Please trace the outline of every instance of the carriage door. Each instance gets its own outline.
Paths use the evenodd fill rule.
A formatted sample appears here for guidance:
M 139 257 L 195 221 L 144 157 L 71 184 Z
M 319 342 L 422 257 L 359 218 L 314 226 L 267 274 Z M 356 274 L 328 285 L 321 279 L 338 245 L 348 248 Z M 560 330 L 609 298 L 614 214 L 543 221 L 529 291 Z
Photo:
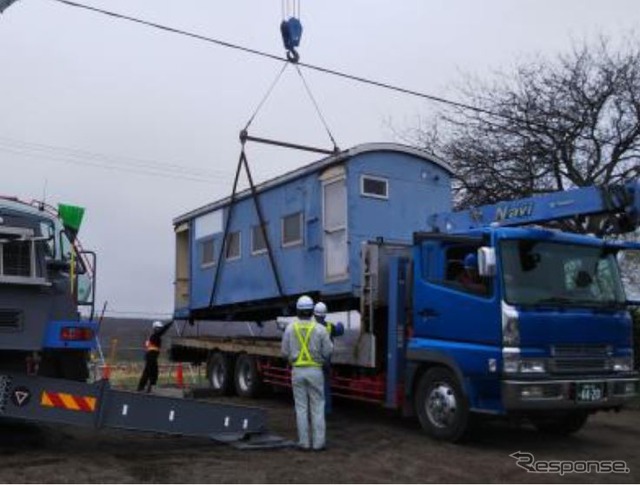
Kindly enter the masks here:
M 321 177 L 323 189 L 323 235 L 325 281 L 330 282 L 342 280 L 348 277 L 347 217 L 346 178 L 343 166 L 329 168 Z
M 188 223 L 183 223 L 175 229 L 176 236 L 175 283 L 175 309 L 189 308 L 189 297 L 190 282 L 189 273 L 189 227 Z

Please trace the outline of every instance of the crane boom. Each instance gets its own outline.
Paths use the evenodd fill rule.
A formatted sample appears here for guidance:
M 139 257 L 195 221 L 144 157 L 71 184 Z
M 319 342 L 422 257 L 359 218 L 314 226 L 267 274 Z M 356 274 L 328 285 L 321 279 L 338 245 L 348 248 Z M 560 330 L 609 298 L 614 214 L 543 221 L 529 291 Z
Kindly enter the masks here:
M 428 225 L 433 232 L 455 233 L 489 226 L 502 227 L 538 224 L 582 216 L 610 216 L 617 233 L 631 232 L 640 227 L 640 178 L 620 185 L 601 187 L 595 186 L 563 191 L 489 205 L 481 206 L 461 211 L 435 214 L 429 217 Z

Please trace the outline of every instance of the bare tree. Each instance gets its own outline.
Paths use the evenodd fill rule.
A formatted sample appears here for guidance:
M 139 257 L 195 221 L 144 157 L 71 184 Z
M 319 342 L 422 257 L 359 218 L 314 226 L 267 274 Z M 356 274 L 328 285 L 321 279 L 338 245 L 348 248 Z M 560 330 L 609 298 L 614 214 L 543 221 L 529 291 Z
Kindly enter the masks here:
M 460 92 L 465 103 L 477 109 L 451 108 L 443 112 L 426 128 L 420 127 L 405 135 L 414 143 L 433 152 L 451 163 L 456 171 L 455 184 L 456 205 L 461 208 L 582 186 L 616 184 L 640 175 L 640 49 L 637 43 L 630 42 L 615 50 L 607 40 L 601 39 L 595 43 L 581 43 L 569 53 L 550 59 L 538 59 L 519 64 L 511 73 L 503 74 L 492 85 L 470 80 Z M 590 225 L 574 226 L 573 230 L 595 232 Z

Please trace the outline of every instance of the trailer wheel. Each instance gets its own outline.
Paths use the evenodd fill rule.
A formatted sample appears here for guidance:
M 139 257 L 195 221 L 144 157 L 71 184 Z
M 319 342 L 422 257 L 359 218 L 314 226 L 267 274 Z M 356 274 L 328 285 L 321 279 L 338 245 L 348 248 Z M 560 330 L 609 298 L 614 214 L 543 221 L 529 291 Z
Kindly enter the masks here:
M 431 437 L 440 440 L 452 442 L 460 441 L 465 435 L 468 429 L 469 413 L 468 402 L 462 391 L 460 384 L 452 372 L 442 367 L 435 367 L 427 371 L 421 378 L 418 384 L 415 396 L 415 408 L 422 427 Z
M 586 423 L 590 414 L 583 411 L 575 411 L 556 415 L 546 416 L 535 416 L 530 418 L 530 419 L 538 431 L 548 434 L 560 436 L 565 436 L 578 432 Z
M 207 364 L 207 376 L 210 387 L 214 390 L 222 394 L 229 394 L 231 390 L 232 370 L 232 360 L 230 356 L 220 351 L 217 351 L 210 355 Z
M 257 367 L 257 363 L 255 357 L 247 354 L 241 354 L 238 358 L 235 368 L 235 387 L 237 395 L 244 397 L 257 397 L 261 390 L 262 384 L 262 380 Z

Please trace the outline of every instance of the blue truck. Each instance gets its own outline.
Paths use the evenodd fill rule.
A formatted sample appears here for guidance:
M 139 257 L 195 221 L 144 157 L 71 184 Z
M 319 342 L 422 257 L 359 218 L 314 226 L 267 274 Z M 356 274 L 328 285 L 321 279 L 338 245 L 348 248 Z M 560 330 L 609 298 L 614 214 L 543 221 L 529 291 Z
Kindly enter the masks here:
M 451 213 L 450 166 L 426 153 L 396 144 L 375 144 L 351 148 L 239 194 L 237 198 L 218 201 L 174 219 L 176 238 L 176 318 L 185 321 L 183 336 L 171 340 L 173 359 L 206 364 L 210 385 L 219 392 L 255 396 L 267 386 L 289 387 L 289 370 L 279 354 L 279 332 L 267 320 L 289 313 L 297 296 L 305 293 L 325 302 L 346 325 L 346 337 L 337 339 L 330 384 L 334 395 L 371 402 L 417 417 L 427 434 L 440 440 L 455 441 L 464 438 L 477 414 L 527 419 L 542 431 L 567 434 L 578 431 L 594 411 L 619 409 L 638 394 L 638 375 L 633 366 L 632 322 L 617 260 L 621 252 L 640 249 L 639 245 L 533 226 L 574 217 L 598 217 L 616 232 L 628 232 L 640 226 L 640 183 L 636 181 L 618 187 L 581 189 Z

